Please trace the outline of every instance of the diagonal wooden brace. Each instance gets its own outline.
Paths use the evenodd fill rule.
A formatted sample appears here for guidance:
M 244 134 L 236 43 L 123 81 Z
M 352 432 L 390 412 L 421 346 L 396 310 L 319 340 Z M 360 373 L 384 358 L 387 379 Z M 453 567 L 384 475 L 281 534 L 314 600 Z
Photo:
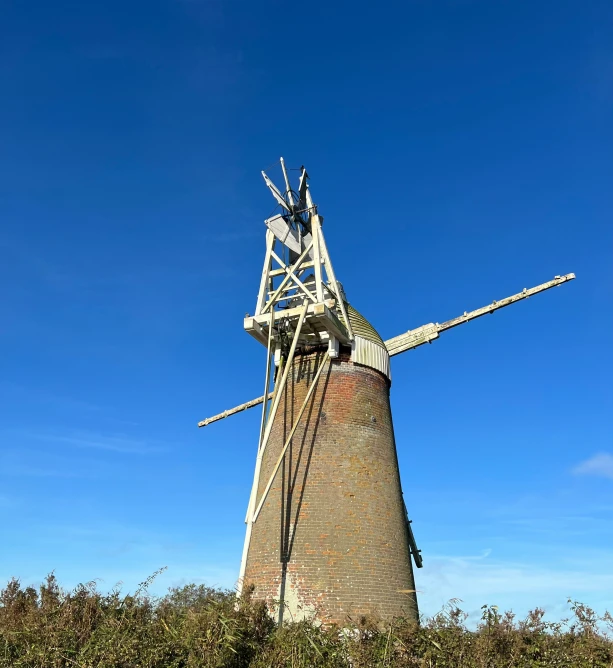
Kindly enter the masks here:
M 303 403 L 299 411 L 295 422 L 293 426 L 276 463 L 271 476 L 263 493 L 253 517 L 252 522 L 255 523 L 273 483 L 277 473 L 296 430 L 308 403 L 315 389 L 320 376 L 328 358 L 329 357 L 325 356 L 317 371 L 317 372 L 308 390 Z
M 255 466 L 254 479 L 247 512 L 247 527 L 238 581 L 239 595 L 242 589 L 246 568 L 246 564 L 251 538 L 252 520 L 255 504 L 262 460 L 279 404 L 282 392 L 285 387 L 292 364 L 303 324 L 305 319 L 309 303 L 305 300 L 298 322 L 280 383 L 275 388 L 274 397 L 261 440 Z
M 286 274 L 286 275 L 274 293 L 263 306 L 260 313 L 264 313 L 269 309 L 273 307 L 277 298 L 285 286 L 291 278 L 292 273 L 296 272 L 307 257 L 308 254 L 313 246 L 313 240 L 311 242 L 296 261 L 290 268 L 290 272 Z

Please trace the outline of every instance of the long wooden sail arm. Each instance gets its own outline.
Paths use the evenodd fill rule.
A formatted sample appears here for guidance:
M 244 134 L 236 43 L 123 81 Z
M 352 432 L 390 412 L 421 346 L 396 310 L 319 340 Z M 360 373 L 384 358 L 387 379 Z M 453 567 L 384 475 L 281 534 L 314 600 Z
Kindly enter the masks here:
M 442 323 L 430 323 L 384 341 L 391 357 L 429 342 L 439 337 L 439 333 L 455 327 L 510 305 L 534 295 L 552 288 L 574 279 L 576 274 L 571 273 L 563 276 L 557 276 L 552 280 L 498 301 L 494 301 L 488 305 L 464 314 L 460 316 Z
M 212 423 L 261 404 L 264 400 L 264 396 L 260 396 L 260 397 L 244 403 L 231 409 L 226 410 L 220 413 L 199 422 L 197 427 L 204 427 L 211 423 Z M 273 398 L 273 393 L 271 392 L 268 396 L 269 400 Z
M 563 276 L 557 276 L 552 280 L 501 300 L 495 301 L 488 305 L 464 314 L 441 324 L 437 323 L 430 323 L 409 331 L 405 333 L 387 340 L 385 344 L 390 355 L 393 356 L 430 342 L 438 337 L 439 333 L 465 323 L 539 293 L 574 279 L 576 274 L 571 273 Z M 264 395 L 199 422 L 197 427 L 204 427 L 212 423 L 260 404 L 264 401 Z M 272 392 L 268 398 L 272 398 Z

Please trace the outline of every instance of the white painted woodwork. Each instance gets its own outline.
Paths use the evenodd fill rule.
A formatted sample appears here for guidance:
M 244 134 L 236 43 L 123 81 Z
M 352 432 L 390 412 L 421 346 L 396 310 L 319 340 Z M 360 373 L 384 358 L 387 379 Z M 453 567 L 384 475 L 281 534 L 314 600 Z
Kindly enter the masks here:
M 446 331 L 480 317 L 557 286 L 574 279 L 574 272 L 563 276 L 556 276 L 552 280 L 529 289 L 524 288 L 523 291 L 501 300 L 495 300 L 490 304 L 457 317 L 441 324 L 437 323 L 427 324 L 385 341 L 385 345 L 391 356 L 398 354 L 417 347 L 426 343 L 430 343 L 438 337 L 440 332 Z
M 438 339 L 440 333 L 540 293 L 575 279 L 574 272 L 561 276 L 557 276 L 552 280 L 529 289 L 524 288 L 521 292 L 501 300 L 495 301 L 490 304 L 442 323 L 430 323 L 414 329 L 385 341 L 385 345 L 390 357 Z M 378 351 L 369 348 L 365 345 L 372 342 L 356 336 L 352 344 L 352 358 L 354 362 L 374 367 L 390 376 L 389 369 L 386 373 L 384 358 L 377 358 Z M 344 327 L 330 309 L 332 301 L 322 304 L 309 304 L 307 311 L 308 315 L 318 314 L 315 322 L 322 318 L 329 318 L 327 326 L 331 329 Z M 263 396 L 250 401 L 199 422 L 197 426 L 202 427 L 263 402 Z M 245 329 L 260 341 L 262 328 L 256 329 L 261 324 L 258 319 L 249 316 L 245 321 Z M 344 335 L 337 337 L 334 333 L 328 334 L 327 340 L 331 342 L 336 338 L 345 344 L 350 343 L 345 329 Z M 301 308 L 290 309 L 287 313 L 294 317 L 300 314 Z M 275 321 L 284 317 L 283 313 L 275 312 Z M 264 321 L 270 320 L 270 316 L 264 316 Z M 309 319 L 309 323 L 313 323 L 314 319 Z M 277 350 L 274 357 L 277 361 Z
M 268 442 L 282 393 L 287 381 L 288 375 L 291 370 L 301 329 L 307 313 L 307 303 L 305 302 L 298 322 L 296 332 L 292 342 L 280 383 L 275 388 L 271 408 L 266 420 L 265 428 L 260 440 L 256 462 L 254 477 L 247 513 L 247 528 L 239 576 L 238 585 L 240 595 L 244 578 L 253 522 L 253 516 L 263 456 Z

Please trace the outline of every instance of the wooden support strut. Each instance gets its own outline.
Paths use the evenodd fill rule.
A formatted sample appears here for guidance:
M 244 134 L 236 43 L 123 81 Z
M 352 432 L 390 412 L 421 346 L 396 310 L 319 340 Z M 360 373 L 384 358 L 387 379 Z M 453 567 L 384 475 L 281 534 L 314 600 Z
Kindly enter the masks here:
M 350 320 L 349 319 L 344 301 L 341 297 L 340 290 L 338 289 L 338 285 L 327 248 L 321 227 L 318 230 L 321 247 L 324 254 L 326 271 L 338 298 L 338 302 L 350 340 L 354 341 L 354 335 Z
M 275 386 L 274 396 L 273 400 L 259 448 L 255 466 L 254 479 L 247 514 L 247 526 L 238 583 L 238 593 L 241 594 L 245 574 L 247 557 L 250 544 L 253 514 L 259 481 L 260 472 L 263 455 L 271 433 L 272 427 L 280 401 L 280 398 L 287 381 L 294 357 L 303 323 L 305 319 L 309 303 L 305 300 L 292 342 L 281 380 L 277 388 Z
M 269 389 L 271 364 L 273 355 L 272 345 L 273 341 L 273 334 L 274 312 L 271 312 L 268 334 L 267 359 L 267 364 L 265 378 L 265 395 L 266 397 L 262 411 L 261 419 L 260 432 L 258 442 L 258 453 L 261 448 L 264 436 L 266 423 L 268 403 L 269 398 L 272 398 L 274 404 L 278 389 L 278 385 L 276 385 L 273 392 L 266 395 Z M 245 523 L 248 521 L 251 504 L 251 496 L 254 492 L 252 488 L 245 519 Z M 283 372 L 283 359 L 281 359 L 279 367 L 279 372 Z
M 301 289 L 305 294 L 312 302 L 317 303 L 317 299 L 296 275 L 293 269 L 285 267 L 285 270 L 288 276 L 294 279 L 295 285 L 291 285 L 289 289 L 293 289 L 297 287 Z M 271 253 L 272 257 L 282 266 L 283 262 L 273 250 Z M 273 294 L 277 295 L 278 291 Z
M 257 486 L 259 482 L 259 473 L 264 451 L 268 442 L 277 410 L 279 405 L 282 392 L 285 387 L 295 353 L 298 341 L 307 310 L 308 305 L 305 301 L 292 342 L 281 380 L 277 388 L 275 387 L 273 402 L 266 422 L 266 426 L 260 442 L 256 463 L 256 468 L 254 478 L 254 486 L 252 490 L 252 497 L 250 500 L 250 508 L 252 513 L 255 503 L 255 496 L 257 493 Z
M 273 331 L 274 317 L 271 312 L 268 335 L 267 356 L 267 361 L 265 377 L 264 399 L 261 420 L 260 433 L 258 445 L 258 450 L 261 444 L 264 432 L 268 404 L 268 400 L 270 381 L 270 374 L 273 352 L 272 348 L 273 338 Z
M 262 307 L 260 312 L 265 313 L 270 307 L 271 311 L 276 299 L 290 279 L 293 273 L 295 273 L 300 267 L 303 261 L 305 260 L 313 245 L 313 241 L 312 241 L 305 249 L 293 265 L 289 268 L 290 270 L 286 275 L 274 293 Z M 255 315 L 259 314 L 257 311 Z
M 253 499 L 251 498 L 257 493 L 257 488 L 252 485 L 244 522 L 246 523 L 249 521 L 252 504 Z M 265 422 L 262 426 L 262 430 L 258 442 L 258 456 L 263 443 Z M 273 391 L 271 394 L 272 404 L 275 405 L 275 399 L 279 391 L 280 383 L 275 386 Z M 278 373 L 283 375 L 284 365 L 284 361 L 282 357 L 279 362 Z M 259 461 L 261 464 L 261 458 L 256 458 L 256 471 Z M 266 415 L 263 411 L 263 419 Z
M 265 302 L 266 294 L 271 282 L 271 274 L 272 264 L 271 255 L 274 245 L 275 236 L 270 230 L 267 230 L 266 237 L 266 251 L 265 258 L 256 305 L 255 312 L 256 314 L 260 314 Z
M 308 403 L 315 389 L 320 376 L 329 357 L 326 355 L 321 363 L 311 384 L 308 390 L 303 403 L 298 413 L 297 417 L 276 463 L 270 478 L 263 492 L 262 496 L 252 519 L 252 523 L 255 523 L 269 492 L 292 439 Z

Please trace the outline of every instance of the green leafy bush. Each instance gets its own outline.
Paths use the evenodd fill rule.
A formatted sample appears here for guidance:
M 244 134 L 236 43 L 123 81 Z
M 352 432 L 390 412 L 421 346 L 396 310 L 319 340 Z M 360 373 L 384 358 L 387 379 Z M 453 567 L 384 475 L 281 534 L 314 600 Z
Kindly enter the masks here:
M 51 574 L 39 588 L 24 587 L 14 578 L 0 593 L 0 668 L 286 668 L 369 668 L 373 667 L 468 668 L 534 668 L 549 666 L 560 668 L 597 668 L 613 666 L 613 618 L 607 613 L 600 618 L 591 608 L 570 600 L 570 618 L 558 624 L 544 621 L 544 610 L 536 609 L 521 621 L 511 613 L 500 613 L 495 606 L 483 606 L 481 621 L 474 631 L 466 627 L 466 616 L 453 601 L 435 617 L 423 620 L 420 626 L 400 618 L 386 624 L 375 619 L 359 618 L 345 628 L 325 627 L 306 620 L 276 627 L 262 602 L 252 601 L 248 593 L 238 601 L 234 593 L 194 584 L 170 590 L 166 596 L 154 599 L 146 591 L 156 573 L 132 595 L 122 595 L 118 588 L 106 594 L 98 591 L 94 581 L 65 592 Z

